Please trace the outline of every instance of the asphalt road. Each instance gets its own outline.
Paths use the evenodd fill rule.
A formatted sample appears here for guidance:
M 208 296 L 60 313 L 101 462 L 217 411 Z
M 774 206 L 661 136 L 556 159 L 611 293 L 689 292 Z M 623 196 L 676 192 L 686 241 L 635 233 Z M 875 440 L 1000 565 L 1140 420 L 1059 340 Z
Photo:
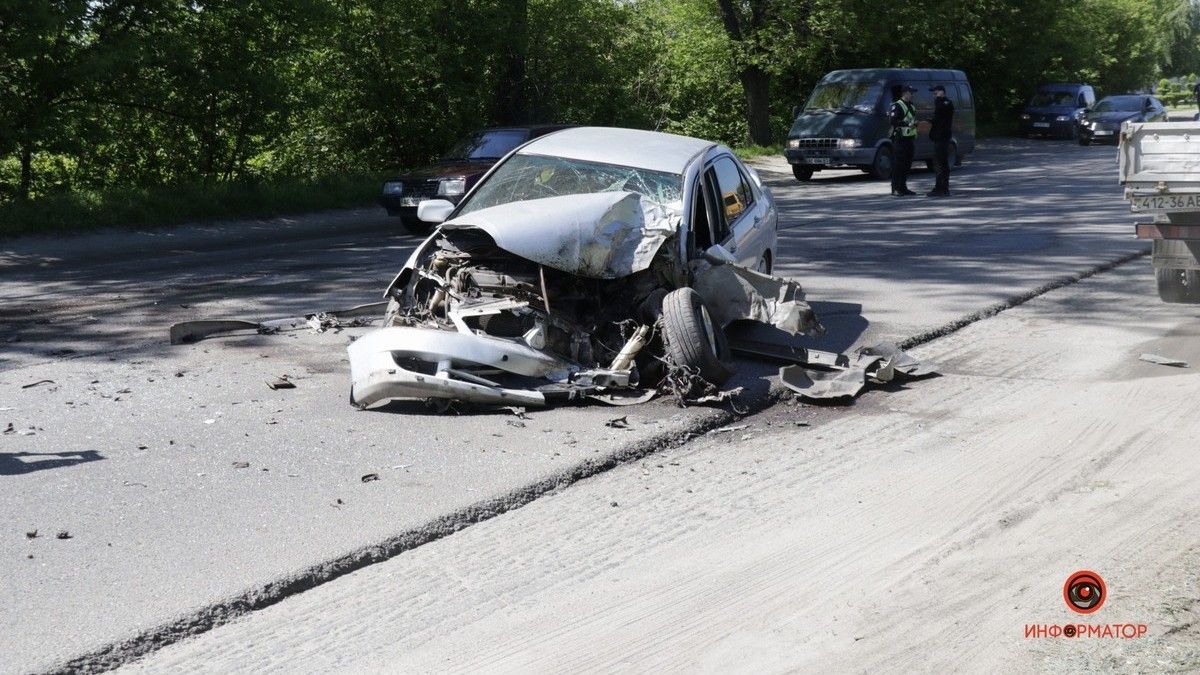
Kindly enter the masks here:
M 205 316 L 266 318 L 374 301 L 416 242 L 373 210 L 259 224 L 247 230 L 231 226 L 137 235 L 119 233 L 64 241 L 20 241 L 0 245 L 0 422 L 15 431 L 0 436 L 0 504 L 10 525 L 0 544 L 0 670 L 18 672 L 84 664 L 115 664 L 134 654 L 414 547 L 618 463 L 670 446 L 731 419 L 724 408 L 678 408 L 666 400 L 621 410 L 592 406 L 533 412 L 527 421 L 506 414 L 432 415 L 414 405 L 359 413 L 347 404 L 347 339 L 366 330 L 225 338 L 185 347 L 168 347 L 165 328 L 174 321 Z M 759 163 L 781 207 L 778 273 L 799 279 L 830 332 L 816 346 L 838 350 L 926 333 L 1033 289 L 1142 250 L 1116 182 L 1114 149 L 1052 142 L 986 142 L 952 178 L 952 200 L 891 199 L 886 186 L 855 172 L 831 172 L 801 186 L 776 161 Z M 762 400 L 772 388 L 769 367 L 746 363 L 739 379 L 751 400 Z M 264 382 L 286 373 L 298 388 L 272 392 Z M 914 189 L 928 189 L 933 175 L 920 171 L 911 180 Z M 604 423 L 628 414 L 628 429 Z

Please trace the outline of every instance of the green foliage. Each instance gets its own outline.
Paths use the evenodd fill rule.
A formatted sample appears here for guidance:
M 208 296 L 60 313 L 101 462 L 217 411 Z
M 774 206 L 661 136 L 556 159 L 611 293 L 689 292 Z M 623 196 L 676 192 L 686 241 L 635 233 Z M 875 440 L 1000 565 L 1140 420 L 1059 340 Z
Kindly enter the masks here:
M 0 206 L 0 230 L 14 232 L 34 222 L 53 228 L 69 222 L 191 218 L 218 211 L 199 193 L 209 192 L 253 213 L 255 197 L 270 205 L 283 186 L 338 185 L 361 197 L 377 189 L 374 183 L 352 189 L 345 177 L 427 162 L 469 130 L 496 124 L 542 122 L 634 126 L 704 137 L 740 146 L 750 136 L 778 141 L 790 123 L 790 108 L 803 102 L 821 75 L 835 68 L 905 66 L 963 69 L 975 85 L 980 129 L 1002 130 L 1038 82 L 1089 81 L 1104 94 L 1147 87 L 1167 74 L 1200 71 L 1200 4 L 1193 0 L 933 0 L 881 3 L 874 0 L 5 0 L 0 3 Z M 1157 82 L 1167 103 L 1191 103 L 1187 82 Z M 175 209 L 168 196 L 175 191 L 187 205 Z M 332 187 L 312 190 L 336 202 Z

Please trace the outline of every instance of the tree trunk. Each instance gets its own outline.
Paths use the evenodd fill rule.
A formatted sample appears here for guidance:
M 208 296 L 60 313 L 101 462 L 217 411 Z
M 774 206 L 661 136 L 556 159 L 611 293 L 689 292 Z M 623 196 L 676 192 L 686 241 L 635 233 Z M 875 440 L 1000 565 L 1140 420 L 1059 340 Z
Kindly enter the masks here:
M 770 100 L 769 93 L 770 75 L 757 66 L 751 65 L 742 70 L 740 77 L 747 105 L 748 140 L 757 145 L 763 146 L 770 145 L 775 139 L 770 124 L 769 107 Z
M 32 161 L 32 147 L 30 142 L 26 141 L 21 143 L 20 154 L 20 176 L 17 193 L 18 200 L 25 201 L 29 200 L 33 178 Z
M 508 12 L 507 21 L 508 30 L 504 43 L 507 47 L 501 55 L 502 74 L 498 86 L 495 109 L 496 122 L 503 125 L 527 122 L 526 77 L 526 56 L 528 48 L 528 0 L 508 0 L 505 4 Z

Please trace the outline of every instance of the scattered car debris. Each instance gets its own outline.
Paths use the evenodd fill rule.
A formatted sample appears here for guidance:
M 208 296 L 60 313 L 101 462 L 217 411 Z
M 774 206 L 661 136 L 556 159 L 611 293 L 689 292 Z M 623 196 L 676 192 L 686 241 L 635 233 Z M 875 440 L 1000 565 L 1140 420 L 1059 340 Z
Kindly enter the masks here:
M 322 332 L 331 328 L 339 328 L 351 325 L 364 325 L 386 308 L 387 302 L 374 302 L 345 309 L 311 313 L 300 317 L 277 319 L 258 322 L 243 320 L 196 320 L 177 323 L 171 326 L 169 332 L 170 344 L 176 345 L 192 343 L 213 336 L 244 331 L 254 331 L 260 334 L 271 334 L 283 331 L 307 328 Z
M 25 532 L 26 539 L 33 539 L 38 538 L 39 534 L 37 529 Z
M 522 421 L 518 420 L 506 420 L 507 425 L 519 428 L 525 428 L 526 424 Z
M 797 355 L 795 364 L 782 367 L 779 372 L 781 383 L 806 399 L 840 402 L 848 402 L 860 394 L 869 381 L 877 383 L 886 383 L 896 379 L 916 379 L 936 374 L 934 367 L 919 362 L 913 357 L 890 344 L 885 343 L 871 347 L 863 348 L 852 358 L 842 354 L 835 354 L 813 350 L 798 350 L 804 355 Z
M 37 434 L 34 428 L 25 429 L 19 430 L 17 432 L 18 435 L 27 436 L 32 436 Z
M 750 427 L 750 424 L 742 424 L 740 425 L 735 425 L 717 428 L 712 430 L 710 433 L 726 433 L 746 429 Z
M 246 461 L 232 461 L 232 466 L 237 469 L 244 469 L 250 467 L 250 463 Z
M 3 431 L 3 434 L 12 434 L 16 432 L 15 425 L 11 422 L 9 422 Z
M 1140 360 L 1159 365 L 1182 368 L 1190 368 L 1188 362 L 1155 354 L 1147 353 L 1142 353 L 1139 358 Z
M 38 381 L 23 385 L 22 385 L 21 389 L 29 389 L 44 384 L 55 384 L 54 380 L 47 379 L 43 379 Z
M 361 482 L 365 483 L 369 482 L 378 481 L 380 478 L 379 474 L 375 473 L 369 473 L 361 476 Z
M 611 419 L 605 422 L 605 427 L 625 429 L 630 427 L 627 416 L 622 416 L 622 417 Z
M 6 412 L 15 410 L 15 408 L 5 406 L 7 407 L 0 407 L 0 412 Z
M 525 420 L 529 418 L 524 407 L 512 406 L 507 406 L 503 408 L 511 413 L 519 419 Z
M 62 530 L 56 533 L 56 539 L 63 540 L 70 539 L 74 537 L 66 530 Z
M 267 386 L 272 390 L 288 389 L 292 389 L 296 388 L 295 383 L 290 380 L 288 375 L 285 374 L 278 377 L 273 380 L 267 382 Z

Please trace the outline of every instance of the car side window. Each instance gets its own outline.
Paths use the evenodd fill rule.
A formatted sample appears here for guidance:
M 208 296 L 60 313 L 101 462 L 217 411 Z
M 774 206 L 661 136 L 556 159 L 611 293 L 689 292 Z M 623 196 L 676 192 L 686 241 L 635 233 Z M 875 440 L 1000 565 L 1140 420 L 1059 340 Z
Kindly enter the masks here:
M 723 193 L 720 186 L 721 182 L 714 164 L 704 172 L 705 182 L 705 203 L 708 207 L 709 221 L 711 232 L 711 243 L 723 243 L 729 236 L 731 231 L 729 225 L 730 220 L 726 216 L 726 209 L 724 205 Z
M 708 207 L 705 192 L 705 186 L 708 177 L 702 175 L 701 180 L 697 181 L 694 191 L 691 215 L 691 229 L 693 245 L 696 252 L 701 254 L 713 245 L 711 225 L 708 215 Z
M 712 166 L 718 185 L 718 193 L 722 212 L 727 226 L 731 226 L 753 203 L 753 192 L 748 180 L 730 156 L 722 156 L 715 161 Z

